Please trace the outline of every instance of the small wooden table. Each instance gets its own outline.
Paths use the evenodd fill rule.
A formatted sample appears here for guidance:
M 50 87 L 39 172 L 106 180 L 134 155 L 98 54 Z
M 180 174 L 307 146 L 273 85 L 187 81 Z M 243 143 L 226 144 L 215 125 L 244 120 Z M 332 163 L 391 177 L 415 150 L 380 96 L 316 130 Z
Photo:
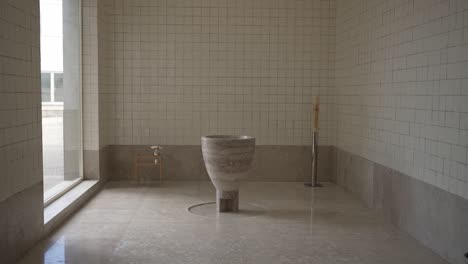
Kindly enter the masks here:
M 134 161 L 133 178 L 138 180 L 139 183 L 143 182 L 139 174 L 139 167 L 142 166 L 159 166 L 159 182 L 162 183 L 162 176 L 163 170 L 162 161 L 162 157 L 160 154 L 156 155 L 138 154 L 137 153 L 134 157 Z

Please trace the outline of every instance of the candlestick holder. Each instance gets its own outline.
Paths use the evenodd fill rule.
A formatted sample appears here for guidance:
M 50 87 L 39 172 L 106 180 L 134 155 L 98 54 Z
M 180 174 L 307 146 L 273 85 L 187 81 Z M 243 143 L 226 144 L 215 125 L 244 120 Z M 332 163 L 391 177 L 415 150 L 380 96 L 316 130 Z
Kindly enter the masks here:
M 311 151 L 311 159 L 312 157 L 311 164 L 311 177 L 310 182 L 308 182 L 304 183 L 305 186 L 312 187 L 322 187 L 322 185 L 318 183 L 318 131 L 314 131 L 313 133 Z

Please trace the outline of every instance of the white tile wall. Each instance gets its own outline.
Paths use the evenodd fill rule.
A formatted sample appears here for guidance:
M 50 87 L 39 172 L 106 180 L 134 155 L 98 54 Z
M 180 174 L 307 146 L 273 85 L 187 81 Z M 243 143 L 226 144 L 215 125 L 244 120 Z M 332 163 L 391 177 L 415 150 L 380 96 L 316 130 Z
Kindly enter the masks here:
M 0 1 L 0 202 L 16 193 L 42 181 L 41 123 L 40 98 L 40 60 L 39 37 L 39 1 L 27 0 L 19 1 Z
M 82 0 L 82 54 L 83 94 L 83 138 L 84 150 L 99 150 L 108 144 L 108 137 L 109 126 L 107 121 L 110 111 L 105 110 L 105 106 L 104 97 L 100 96 L 101 90 L 108 90 L 110 75 L 110 69 L 113 69 L 111 57 L 112 53 L 110 48 L 109 29 L 108 15 L 109 4 L 109 0 Z
M 99 127 L 99 81 L 98 38 L 98 0 L 82 0 L 82 83 L 83 99 L 82 103 L 83 115 L 83 146 L 84 150 L 98 150 L 100 146 Z
M 467 164 L 468 124 L 468 0 L 396 0 L 382 1 L 360 0 L 338 0 L 337 5 L 335 86 L 332 92 L 335 105 L 334 117 L 337 123 L 335 143 L 339 147 L 390 167 L 468 199 L 468 168 Z
M 201 136 L 207 134 L 249 134 L 257 137 L 259 144 L 301 145 L 311 143 L 312 95 L 321 94 L 321 144 L 329 144 L 329 115 L 328 111 L 329 87 L 333 82 L 332 68 L 334 55 L 334 1 L 246 0 L 131 0 L 112 0 L 108 9 L 109 15 L 111 38 L 109 45 L 112 68 L 108 79 L 109 83 L 100 88 L 102 102 L 106 140 L 108 144 L 199 144 Z
M 112 99 L 110 104 L 106 103 L 109 97 L 105 96 L 107 92 L 113 90 L 114 67 L 113 58 L 113 49 L 111 48 L 113 41 L 111 33 L 112 25 L 110 22 L 111 17 L 110 15 L 113 10 L 112 5 L 112 0 L 102 0 L 98 2 L 98 18 L 99 42 L 98 46 L 99 52 L 99 87 L 100 91 L 99 98 L 99 122 L 100 144 L 101 148 L 111 143 L 112 136 L 114 132 L 113 129 L 112 115 L 113 113 L 112 108 L 113 104 Z

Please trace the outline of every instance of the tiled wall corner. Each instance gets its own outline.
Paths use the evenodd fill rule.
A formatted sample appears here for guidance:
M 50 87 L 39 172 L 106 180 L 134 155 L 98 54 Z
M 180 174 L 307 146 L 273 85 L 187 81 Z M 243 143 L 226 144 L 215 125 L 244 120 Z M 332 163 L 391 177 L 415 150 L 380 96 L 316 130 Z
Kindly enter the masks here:
M 336 115 L 336 143 L 337 147 L 386 166 L 462 197 L 468 198 L 468 163 L 467 159 L 468 131 L 468 1 L 450 0 L 403 1 L 337 0 L 336 46 L 334 102 Z
M 111 65 L 112 51 L 109 47 L 109 35 L 108 10 L 110 1 L 104 0 L 82 0 L 82 40 L 83 104 L 83 120 L 84 170 L 85 178 L 90 179 L 101 179 L 101 168 L 106 166 L 105 161 L 100 161 L 105 155 L 104 149 L 107 145 L 108 141 L 108 119 L 106 102 L 105 91 L 109 83 Z
M 468 200 L 437 187 L 352 153 L 336 148 L 337 183 L 357 196 L 368 206 L 380 214 L 385 220 L 406 232 L 425 246 L 429 248 L 453 264 L 462 264 L 466 263 L 465 253 L 468 245 L 468 230 L 466 226 L 468 219 Z

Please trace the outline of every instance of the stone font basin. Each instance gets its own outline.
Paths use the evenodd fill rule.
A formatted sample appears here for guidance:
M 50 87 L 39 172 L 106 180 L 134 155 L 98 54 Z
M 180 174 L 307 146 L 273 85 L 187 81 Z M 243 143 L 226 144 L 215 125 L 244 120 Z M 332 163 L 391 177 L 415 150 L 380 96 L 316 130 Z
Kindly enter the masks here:
M 255 147 L 255 138 L 248 136 L 222 135 L 210 135 L 201 137 L 201 145 L 204 162 L 210 178 L 214 185 L 217 191 L 217 198 L 216 200 L 218 212 L 238 211 L 238 206 L 239 180 L 245 178 L 252 165 Z

